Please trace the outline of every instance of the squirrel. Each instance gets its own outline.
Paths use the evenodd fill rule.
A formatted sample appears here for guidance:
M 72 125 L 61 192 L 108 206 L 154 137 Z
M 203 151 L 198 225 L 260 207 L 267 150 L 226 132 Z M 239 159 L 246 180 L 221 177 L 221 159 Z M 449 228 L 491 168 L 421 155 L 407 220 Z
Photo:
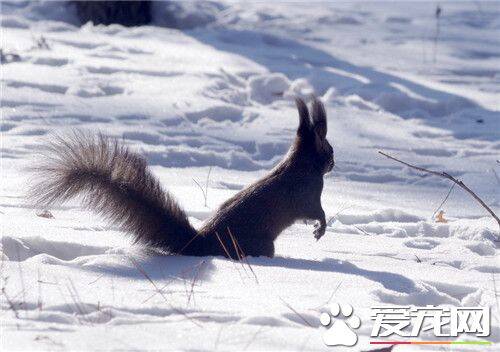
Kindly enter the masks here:
M 158 249 L 173 254 L 197 256 L 223 256 L 233 259 L 240 259 L 246 256 L 274 256 L 274 241 L 282 231 L 296 221 L 302 219 L 317 220 L 313 236 L 318 240 L 324 235 L 326 227 L 325 214 L 321 204 L 324 175 L 332 170 L 334 165 L 333 148 L 326 139 L 327 129 L 326 111 L 321 101 L 314 97 L 310 111 L 303 99 L 295 98 L 299 116 L 299 123 L 295 138 L 285 158 L 264 177 L 241 191 L 222 204 L 213 217 L 196 230 L 190 223 L 188 217 L 170 193 L 162 189 L 160 183 L 150 171 L 144 158 L 113 138 L 76 130 L 66 137 L 56 136 L 41 149 L 42 159 L 33 169 L 36 182 L 31 185 L 28 195 L 35 205 L 46 208 L 56 202 L 63 202 L 81 195 L 83 206 L 102 216 L 123 231 L 132 235 L 135 241 L 151 249 Z

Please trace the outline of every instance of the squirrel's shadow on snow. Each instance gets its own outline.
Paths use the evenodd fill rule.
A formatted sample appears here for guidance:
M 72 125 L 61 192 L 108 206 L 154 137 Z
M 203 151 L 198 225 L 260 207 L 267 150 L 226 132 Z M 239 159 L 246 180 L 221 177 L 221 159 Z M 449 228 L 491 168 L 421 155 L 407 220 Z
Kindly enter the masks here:
M 198 257 L 171 255 L 152 253 L 143 250 L 122 254 L 84 259 L 84 263 L 82 263 L 82 269 L 107 275 L 152 281 L 162 280 L 163 281 L 201 281 L 209 279 L 215 268 L 210 257 Z
M 128 254 L 120 253 L 119 255 L 90 257 L 79 263 L 83 269 L 117 276 L 148 280 L 191 280 L 196 277 L 196 280 L 208 280 L 216 269 L 216 265 L 213 263 L 213 259 L 230 260 L 222 257 L 198 257 L 171 255 L 164 255 L 156 253 L 150 253 L 142 251 Z M 347 261 L 327 258 L 321 261 L 295 258 L 276 257 L 272 258 L 264 257 L 248 257 L 250 265 L 258 267 L 272 267 L 295 270 L 302 270 L 335 273 L 333 272 L 362 276 L 369 280 L 380 283 L 384 288 L 401 293 L 410 293 L 417 290 L 414 282 L 406 277 L 395 273 L 363 269 Z
M 80 263 L 83 269 L 111 275 L 147 280 L 178 280 L 182 281 L 194 279 L 198 281 L 208 280 L 217 269 L 213 259 L 230 260 L 222 257 L 199 257 L 168 255 L 153 255 L 146 253 L 136 253 L 131 255 L 106 256 L 91 257 Z M 328 258 L 320 261 L 305 259 L 277 257 L 272 258 L 264 257 L 248 257 L 250 265 L 258 267 L 271 267 L 295 270 L 302 270 L 335 273 L 343 273 L 353 275 L 362 276 L 369 280 L 380 283 L 384 288 L 401 293 L 410 293 L 418 290 L 414 282 L 406 277 L 395 273 L 363 269 L 349 262 Z
M 470 131 L 461 124 L 447 124 L 446 127 L 458 138 L 478 137 L 482 139 L 498 139 L 497 133 L 492 133 L 491 125 L 496 123 L 497 112 L 489 110 L 464 97 L 428 86 L 368 67 L 359 66 L 337 58 L 326 52 L 295 40 L 250 30 L 212 29 L 203 28 L 186 32 L 199 41 L 217 49 L 243 56 L 267 68 L 271 72 L 281 72 L 291 80 L 306 78 L 313 86 L 316 94 L 323 95 L 329 88 L 334 87 L 337 95 L 343 96 L 356 95 L 377 105 L 382 109 L 404 118 L 422 118 L 426 124 L 443 128 L 444 117 L 457 113 L 463 121 L 474 126 L 474 131 Z M 477 124 L 477 116 L 481 116 L 483 123 Z
M 304 270 L 324 272 L 334 272 L 362 276 L 369 280 L 380 283 L 384 288 L 402 293 L 409 293 L 413 292 L 417 289 L 413 281 L 402 275 L 383 271 L 374 271 L 360 268 L 350 262 L 328 258 L 321 261 L 310 260 L 306 259 L 285 258 L 281 257 L 269 258 L 260 257 L 251 259 L 251 264 L 260 266 L 275 267 L 280 267 L 290 269 Z

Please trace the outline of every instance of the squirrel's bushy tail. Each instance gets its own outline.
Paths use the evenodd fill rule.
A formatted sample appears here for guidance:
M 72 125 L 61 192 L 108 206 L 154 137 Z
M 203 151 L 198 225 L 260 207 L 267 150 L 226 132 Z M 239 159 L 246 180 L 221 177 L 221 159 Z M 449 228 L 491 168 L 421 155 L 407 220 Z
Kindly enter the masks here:
M 180 253 L 190 240 L 196 236 L 196 231 L 190 224 L 186 214 L 171 195 L 162 189 L 160 184 L 148 168 L 145 160 L 114 139 L 99 134 L 95 135 L 80 131 L 75 131 L 66 137 L 56 136 L 42 148 L 40 164 L 32 168 L 34 172 L 34 182 L 29 191 L 29 198 L 38 206 L 48 206 L 53 203 L 66 201 L 77 196 L 82 196 L 84 206 L 103 216 L 124 231 L 134 235 L 135 241 L 150 247 L 156 247 L 176 253 Z

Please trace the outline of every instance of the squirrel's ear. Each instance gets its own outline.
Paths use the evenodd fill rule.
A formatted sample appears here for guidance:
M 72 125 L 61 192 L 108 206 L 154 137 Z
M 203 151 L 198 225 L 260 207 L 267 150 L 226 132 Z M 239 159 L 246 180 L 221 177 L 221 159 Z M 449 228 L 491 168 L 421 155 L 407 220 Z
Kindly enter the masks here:
M 298 135 L 302 135 L 309 132 L 311 129 L 311 121 L 309 116 L 309 112 L 307 106 L 304 101 L 300 98 L 296 97 L 295 100 L 299 115 L 299 126 L 297 132 Z
M 323 103 L 318 99 L 314 97 L 312 104 L 312 111 L 313 129 L 321 139 L 325 139 L 327 132 L 327 123 L 326 112 Z

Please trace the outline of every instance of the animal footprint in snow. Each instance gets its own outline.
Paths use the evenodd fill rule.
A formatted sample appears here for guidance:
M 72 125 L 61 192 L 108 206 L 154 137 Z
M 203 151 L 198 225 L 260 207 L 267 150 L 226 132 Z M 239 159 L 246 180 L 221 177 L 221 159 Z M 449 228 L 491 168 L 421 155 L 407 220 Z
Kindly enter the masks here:
M 353 309 L 351 305 L 347 304 L 340 304 L 334 303 L 331 308 L 330 313 L 321 313 L 320 320 L 321 324 L 327 328 L 322 337 L 324 342 L 328 346 L 342 345 L 345 346 L 354 346 L 357 342 L 358 337 L 357 336 L 353 329 L 357 329 L 361 326 L 361 321 L 359 317 L 355 315 L 352 315 Z M 339 317 L 340 319 L 349 318 L 345 320 L 331 319 L 334 318 Z

